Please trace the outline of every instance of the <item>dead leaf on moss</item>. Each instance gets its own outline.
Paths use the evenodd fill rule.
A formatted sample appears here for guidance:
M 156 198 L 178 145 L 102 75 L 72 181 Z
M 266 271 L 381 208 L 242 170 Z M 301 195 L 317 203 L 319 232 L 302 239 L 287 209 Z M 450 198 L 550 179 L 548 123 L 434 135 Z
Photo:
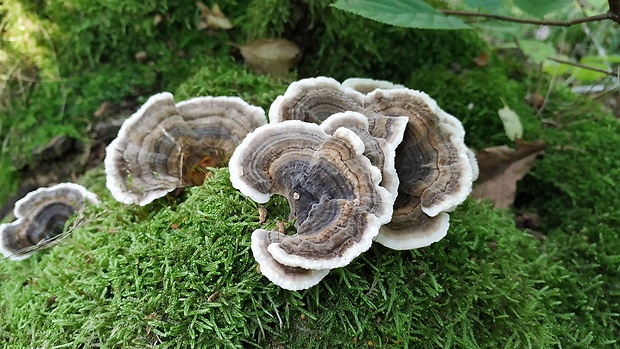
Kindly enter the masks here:
M 232 28 L 233 26 L 229 19 L 224 15 L 220 8 L 218 4 L 214 4 L 212 10 L 202 2 L 197 2 L 196 5 L 199 9 L 201 13 L 201 18 L 197 28 L 202 29 L 206 29 L 208 28 L 216 30 L 227 30 Z
M 241 54 L 254 72 L 260 74 L 266 74 L 277 78 L 284 77 L 288 74 L 289 70 L 295 68 L 301 57 L 301 49 L 294 43 L 285 39 L 259 39 L 239 47 Z
M 477 66 L 482 67 L 488 65 L 489 60 L 489 56 L 487 52 L 485 51 L 483 51 L 479 56 L 473 59 L 473 61 Z
M 480 174 L 478 179 L 474 184 L 472 195 L 475 199 L 487 198 L 493 202 L 496 208 L 506 208 L 513 204 L 515 196 L 517 182 L 527 174 L 534 164 L 536 157 L 544 152 L 545 145 L 543 141 L 537 141 L 530 143 L 516 139 L 516 150 L 504 145 L 496 147 L 486 148 L 476 154 L 480 170 Z
M 259 224 L 262 224 L 266 222 L 267 214 L 267 212 L 265 208 L 261 205 L 260 205 L 258 209 L 259 213 Z

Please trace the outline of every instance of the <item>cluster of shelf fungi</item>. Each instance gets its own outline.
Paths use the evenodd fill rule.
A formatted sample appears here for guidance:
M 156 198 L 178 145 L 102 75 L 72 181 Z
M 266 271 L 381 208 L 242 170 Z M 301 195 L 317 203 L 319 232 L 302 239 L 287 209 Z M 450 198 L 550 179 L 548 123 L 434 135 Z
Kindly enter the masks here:
M 251 234 L 251 249 L 263 275 L 280 287 L 291 290 L 301 290 L 314 286 L 334 268 L 344 267 L 376 242 L 394 250 L 407 250 L 427 246 L 443 238 L 449 227 L 449 212 L 464 201 L 471 191 L 478 170 L 475 158 L 464 142 L 465 132 L 459 120 L 444 111 L 425 93 L 387 82 L 367 79 L 349 79 L 341 83 L 326 76 L 296 81 L 270 105 L 267 118 L 262 108 L 250 105 L 238 97 L 199 97 L 176 103 L 172 94 L 165 92 L 151 96 L 143 106 L 123 123 L 115 140 L 107 147 L 105 160 L 106 184 L 115 199 L 126 204 L 145 205 L 180 187 L 202 185 L 209 174 L 209 167 L 228 167 L 233 186 L 255 202 L 264 203 L 274 194 L 285 196 L 290 204 L 290 218 L 297 230 L 293 235 L 258 228 Z M 47 241 L 62 232 L 65 221 L 86 203 L 95 204 L 99 202 L 95 195 L 74 184 L 61 184 L 59 189 L 43 188 L 29 194 L 16 204 L 15 214 L 18 219 L 12 223 L 0 225 L 0 251 L 11 259 L 23 259 L 31 254 L 19 252 Z M 57 201 L 52 200 L 50 193 L 57 193 Z

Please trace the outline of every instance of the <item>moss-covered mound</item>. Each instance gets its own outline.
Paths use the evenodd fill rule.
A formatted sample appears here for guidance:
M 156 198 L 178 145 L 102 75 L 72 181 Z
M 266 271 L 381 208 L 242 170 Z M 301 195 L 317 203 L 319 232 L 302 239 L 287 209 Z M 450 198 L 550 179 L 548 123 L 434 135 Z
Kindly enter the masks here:
M 398 252 L 377 245 L 346 268 L 335 270 L 317 286 L 304 292 L 290 292 L 273 285 L 258 273 L 249 248 L 251 231 L 259 227 L 257 205 L 232 188 L 226 170 L 219 170 L 202 187 L 189 190 L 185 197 L 163 199 L 145 208 L 122 207 L 112 201 L 106 191 L 100 192 L 105 204 L 87 214 L 85 224 L 55 248 L 23 263 L 2 263 L 1 307 L 4 314 L 0 342 L 16 345 L 30 343 L 33 347 L 66 344 L 72 347 L 143 347 L 160 344 L 164 347 L 292 347 L 358 347 L 363 343 L 374 347 L 407 346 L 423 347 L 452 346 L 496 348 L 501 347 L 545 346 L 553 342 L 554 318 L 545 310 L 552 300 L 542 281 L 557 270 L 550 255 L 543 254 L 539 243 L 527 234 L 515 229 L 511 217 L 504 212 L 493 211 L 488 205 L 470 202 L 454 213 L 449 238 L 420 251 Z M 288 216 L 287 201 L 279 198 L 267 204 L 268 227 Z M 99 169 L 88 180 L 92 188 L 101 188 L 102 176 Z

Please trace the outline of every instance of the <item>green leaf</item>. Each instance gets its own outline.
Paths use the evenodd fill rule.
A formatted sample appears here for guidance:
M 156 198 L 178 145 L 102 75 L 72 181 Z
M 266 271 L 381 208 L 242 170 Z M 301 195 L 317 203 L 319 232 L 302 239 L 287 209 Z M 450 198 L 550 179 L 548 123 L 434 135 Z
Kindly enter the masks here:
M 555 49 L 551 43 L 543 42 L 536 40 L 519 40 L 518 44 L 520 49 L 529 57 L 532 62 L 536 63 L 540 63 L 547 59 L 547 58 L 556 54 Z
M 423 29 L 447 29 L 451 30 L 460 29 L 470 29 L 472 28 L 458 18 L 446 16 L 421 0 L 383 0 L 379 1 L 373 0 L 337 0 L 332 6 L 341 10 L 353 13 L 366 18 L 394 26 Z
M 509 139 L 513 141 L 517 138 L 522 138 L 523 134 L 523 127 L 521 123 L 518 115 L 505 104 L 503 109 L 498 110 L 498 114 L 503 123 L 506 135 Z
M 478 11 L 482 11 L 484 12 L 498 14 L 499 10 L 504 8 L 504 0 L 465 0 L 465 4 L 470 7 Z
M 620 56 L 618 55 L 610 55 L 606 56 L 585 56 L 581 58 L 580 63 L 587 65 L 592 64 L 605 64 L 620 63 Z
M 572 5 L 572 1 L 564 0 L 546 0 L 542 1 L 540 0 L 514 0 L 514 5 L 523 11 L 529 14 L 539 18 L 543 18 L 547 14 L 560 10 Z
M 553 61 L 545 61 L 543 65 L 543 71 L 548 74 L 569 75 L 575 79 L 581 82 L 586 83 L 590 83 L 595 82 L 606 76 L 606 74 L 565 64 L 561 64 L 557 62 Z M 598 68 L 607 70 L 606 65 L 599 63 L 591 63 L 586 65 Z

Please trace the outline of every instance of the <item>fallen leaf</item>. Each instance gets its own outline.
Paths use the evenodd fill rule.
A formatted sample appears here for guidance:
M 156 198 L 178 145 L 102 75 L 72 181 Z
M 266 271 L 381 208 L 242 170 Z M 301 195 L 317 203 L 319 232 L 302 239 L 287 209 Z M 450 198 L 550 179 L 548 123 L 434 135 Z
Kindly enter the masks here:
M 208 28 L 218 30 L 218 29 L 225 30 L 231 29 L 233 26 L 230 21 L 223 13 L 220 8 L 218 4 L 214 4 L 212 10 L 202 2 L 197 2 L 196 5 L 199 9 L 201 13 L 201 19 L 199 25 L 198 24 L 199 29 L 204 29 Z
M 259 213 L 259 224 L 262 224 L 266 222 L 267 214 L 267 212 L 265 208 L 261 205 L 260 205 L 258 209 Z
M 110 102 L 108 101 L 104 101 L 99 107 L 93 114 L 93 115 L 95 118 L 99 118 L 106 114 L 113 106 L 114 105 Z
M 295 67 L 301 58 L 301 49 L 294 43 L 285 39 L 259 39 L 239 47 L 241 54 L 254 72 L 260 74 L 266 74 L 277 78 L 284 77 L 288 74 L 289 70 Z
M 471 196 L 476 199 L 486 198 L 492 201 L 496 208 L 508 208 L 514 201 L 517 182 L 527 174 L 534 164 L 536 157 L 544 152 L 545 145 L 543 141 L 537 141 L 529 143 L 516 138 L 516 150 L 504 145 L 496 147 L 486 148 L 476 154 L 480 172 L 478 179 L 474 184 L 474 188 Z
M 483 51 L 479 56 L 473 59 L 473 61 L 477 66 L 482 67 L 486 66 L 487 65 L 489 60 L 489 56 L 487 52 L 485 51 Z
M 144 51 L 140 51 L 136 53 L 134 57 L 135 57 L 136 61 L 143 63 L 148 58 L 148 54 Z
M 278 232 L 282 234 L 286 234 L 285 226 L 285 222 L 281 221 L 275 222 L 278 229 Z
M 515 141 L 515 138 L 522 138 L 523 134 L 523 127 L 520 121 L 519 116 L 504 103 L 504 108 L 498 110 L 498 114 L 503 123 L 506 135 L 511 141 Z

